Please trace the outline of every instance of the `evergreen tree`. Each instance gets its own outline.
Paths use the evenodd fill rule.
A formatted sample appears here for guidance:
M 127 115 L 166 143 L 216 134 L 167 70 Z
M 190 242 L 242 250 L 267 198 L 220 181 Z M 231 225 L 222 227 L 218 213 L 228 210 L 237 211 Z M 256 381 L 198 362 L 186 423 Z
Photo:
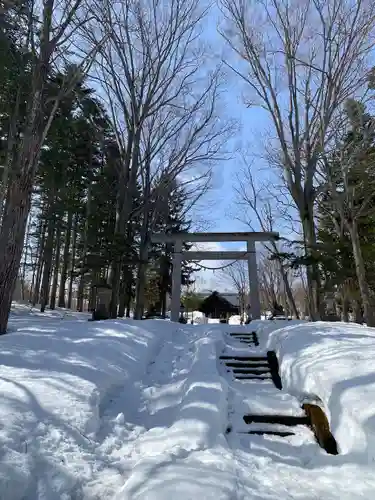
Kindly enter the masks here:
M 155 222 L 154 231 L 167 234 L 182 232 L 186 232 L 190 230 L 192 223 L 186 212 L 186 206 L 187 200 L 184 188 L 178 184 L 178 181 L 167 182 L 165 189 L 159 189 L 159 195 L 156 202 L 159 206 L 157 213 L 158 215 Z M 172 283 L 172 264 L 173 246 L 170 244 L 152 244 L 151 248 L 150 257 L 151 264 L 149 272 L 148 289 L 152 288 L 154 292 L 153 310 L 165 316 L 166 310 L 166 295 L 171 293 Z M 196 269 L 192 263 L 184 262 L 182 266 L 182 285 L 188 285 L 193 283 L 191 276 Z M 191 244 L 184 242 L 182 250 L 187 251 L 191 248 Z

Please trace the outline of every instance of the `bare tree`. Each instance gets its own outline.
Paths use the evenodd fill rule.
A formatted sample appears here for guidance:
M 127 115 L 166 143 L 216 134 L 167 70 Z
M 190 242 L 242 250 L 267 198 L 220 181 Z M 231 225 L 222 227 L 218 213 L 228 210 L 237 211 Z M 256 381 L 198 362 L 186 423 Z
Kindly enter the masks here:
M 259 259 L 258 269 L 261 299 L 264 309 L 272 312 L 275 305 L 281 303 L 282 288 L 282 284 L 279 269 L 276 268 L 275 262 L 271 261 L 264 256 L 261 256 L 264 258 Z
M 314 183 L 318 162 L 330 141 L 332 132 L 336 125 L 337 113 L 346 99 L 354 95 L 363 87 L 367 74 L 367 58 L 374 45 L 375 4 L 368 0 L 359 0 L 355 2 L 331 0 L 257 0 L 251 3 L 246 0 L 220 0 L 229 26 L 221 31 L 226 40 L 242 61 L 237 68 L 231 67 L 247 86 L 256 102 L 269 114 L 276 136 L 275 149 L 280 152 L 279 160 L 287 185 L 298 211 L 302 224 L 306 255 L 310 256 L 316 241 L 314 218 L 314 203 L 317 191 Z M 318 265 L 307 265 L 308 300 L 311 319 L 318 319 L 320 314 L 320 302 L 319 297 L 320 281 Z
M 0 235 L 0 334 L 6 331 L 11 302 L 21 258 L 34 181 L 42 146 L 53 120 L 61 98 L 72 90 L 78 79 L 87 72 L 97 47 L 93 47 L 88 53 L 75 52 L 75 67 L 68 75 L 57 95 L 47 101 L 47 85 L 55 65 L 61 65 L 65 60 L 66 51 L 73 52 L 72 43 L 78 32 L 88 21 L 87 0 L 43 0 L 42 5 L 36 1 L 27 2 L 29 24 L 24 43 L 25 51 L 31 51 L 30 85 L 26 105 L 26 113 L 16 146 L 11 133 L 9 139 L 13 144 L 8 149 L 8 157 L 6 161 L 8 168 L 7 193 Z
M 237 182 L 234 188 L 236 195 L 236 203 L 239 210 L 237 218 L 254 230 L 252 221 L 254 216 L 261 230 L 267 232 L 273 232 L 276 228 L 276 224 L 273 207 L 265 195 L 268 191 L 267 186 L 263 185 L 259 187 L 256 186 L 251 170 L 251 165 L 246 164 L 237 177 Z M 282 281 L 290 310 L 295 317 L 299 317 L 288 275 L 288 269 L 281 254 L 280 246 L 280 242 L 272 241 L 268 244 L 264 244 L 265 247 L 276 264 L 276 268 L 273 269 L 273 273 L 278 273 Z M 266 264 L 271 267 L 271 260 Z
M 153 177 L 161 171 L 168 171 L 171 181 L 192 165 L 206 162 L 215 158 L 219 150 L 220 124 L 216 113 L 218 101 L 218 75 L 214 72 L 203 75 L 201 69 L 203 49 L 199 47 L 197 40 L 206 11 L 199 0 L 175 0 L 165 3 L 155 0 L 104 0 L 96 4 L 94 14 L 103 27 L 110 35 L 100 54 L 96 68 L 96 76 L 103 88 L 103 98 L 111 114 L 111 119 L 121 155 L 119 166 L 119 187 L 115 233 L 118 242 L 125 236 L 128 223 L 137 213 L 134 209 L 137 181 L 143 176 L 144 200 L 149 197 Z M 111 265 L 110 279 L 112 288 L 111 315 L 116 317 L 122 263 L 121 255 L 115 257 Z M 144 217 L 142 245 L 142 261 L 146 256 L 146 238 L 149 222 Z M 95 40 L 102 35 L 95 26 L 88 34 L 90 40 Z M 146 214 L 147 204 L 142 208 Z
M 227 262 L 223 262 L 222 266 L 225 266 L 219 271 L 219 276 L 226 283 L 230 283 L 232 287 L 236 290 L 239 299 L 239 303 L 240 315 L 244 316 L 247 308 L 249 293 L 249 279 L 247 262 L 243 260 L 237 260 L 232 264 L 228 266 Z

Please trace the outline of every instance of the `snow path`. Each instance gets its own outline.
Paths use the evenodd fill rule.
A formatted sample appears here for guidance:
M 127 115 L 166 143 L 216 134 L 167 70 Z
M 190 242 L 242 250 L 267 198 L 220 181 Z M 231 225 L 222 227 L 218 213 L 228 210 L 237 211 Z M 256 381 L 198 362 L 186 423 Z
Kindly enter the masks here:
M 221 388 L 216 371 L 216 339 L 210 338 L 208 331 L 206 338 L 202 338 L 202 332 L 189 330 L 189 343 L 186 342 L 186 332 L 181 329 L 163 347 L 154 363 L 150 364 L 147 375 L 148 383 L 143 386 L 143 400 L 148 413 L 148 425 L 150 429 L 139 441 L 140 459 L 134 466 L 132 473 L 113 500 L 138 499 L 164 499 L 175 498 L 191 500 L 203 495 L 205 499 L 219 500 L 238 497 L 234 470 L 231 464 L 233 458 L 222 435 L 225 419 L 221 422 L 223 413 L 216 414 L 214 421 L 211 412 L 217 410 L 217 403 L 226 404 L 226 395 L 220 394 Z M 214 363 L 214 371 L 210 363 Z M 204 363 L 209 366 L 204 369 Z

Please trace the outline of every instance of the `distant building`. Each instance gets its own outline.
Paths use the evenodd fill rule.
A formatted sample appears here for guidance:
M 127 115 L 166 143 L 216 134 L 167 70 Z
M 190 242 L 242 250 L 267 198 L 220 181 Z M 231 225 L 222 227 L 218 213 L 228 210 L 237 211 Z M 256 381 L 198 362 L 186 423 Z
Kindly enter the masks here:
M 222 294 L 216 291 L 215 291 L 208 295 L 204 294 L 200 294 L 203 300 L 199 310 L 201 312 L 207 317 L 214 319 L 226 318 L 232 315 L 239 315 L 240 311 L 239 298 L 237 294 L 233 293 L 224 293 Z

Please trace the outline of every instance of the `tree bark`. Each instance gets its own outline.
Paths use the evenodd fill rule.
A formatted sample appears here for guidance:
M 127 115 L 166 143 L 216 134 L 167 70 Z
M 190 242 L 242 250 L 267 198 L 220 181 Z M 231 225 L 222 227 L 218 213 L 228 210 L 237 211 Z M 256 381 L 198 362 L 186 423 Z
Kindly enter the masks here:
M 85 215 L 85 221 L 83 237 L 82 262 L 82 270 L 78 289 L 77 300 L 77 311 L 83 312 L 84 294 L 85 281 L 86 271 L 86 266 L 87 262 L 86 259 L 88 248 L 88 240 L 89 224 L 91 212 L 91 187 L 89 183 L 87 191 L 87 199 Z
M 65 300 L 65 290 L 67 278 L 69 262 L 70 252 L 70 246 L 72 227 L 73 219 L 73 215 L 72 211 L 69 211 L 68 214 L 66 232 L 65 237 L 63 258 L 61 275 L 60 282 L 59 291 L 58 306 L 64 308 L 66 303 Z
M 49 70 L 49 55 L 45 44 L 49 41 L 44 39 L 40 49 L 40 56 L 33 70 L 30 95 L 27 105 L 26 122 L 23 132 L 23 136 L 18 147 L 18 155 L 12 155 L 12 163 L 9 167 L 10 178 L 6 205 L 3 217 L 0 235 L 0 335 L 6 332 L 11 303 L 21 259 L 26 228 L 31 202 L 31 197 L 35 173 L 41 150 L 45 128 L 44 123 L 44 92 Z
M 73 228 L 72 254 L 71 262 L 70 277 L 68 292 L 68 297 L 67 308 L 70 309 L 72 308 L 72 302 L 73 288 L 74 276 L 75 262 L 76 252 L 77 234 L 78 216 L 76 216 L 76 217 Z
M 19 116 L 21 96 L 21 89 L 20 85 L 17 89 L 14 108 L 10 121 L 8 137 L 7 144 L 7 155 L 5 163 L 3 167 L 1 178 L 0 201 L 0 219 L 3 212 L 3 207 L 7 189 L 8 181 L 10 170 L 15 158 L 15 153 L 14 149 L 16 140 L 18 122 L 20 117 Z
M 25 301 L 26 281 L 27 262 L 28 254 L 29 243 L 30 233 L 30 220 L 27 225 L 27 229 L 24 248 L 24 258 L 22 266 L 21 290 L 22 296 L 22 301 Z M 30 251 L 31 256 L 32 258 L 32 251 Z M 29 294 L 29 298 L 30 300 L 30 296 Z
M 362 305 L 360 300 L 356 299 L 354 301 L 353 299 L 354 320 L 356 323 L 360 324 L 364 323 L 363 322 Z
M 118 317 L 122 318 L 125 316 L 126 306 L 126 300 L 127 300 L 125 292 L 124 285 L 122 285 L 121 288 L 120 296 L 118 313 Z
M 345 294 L 342 299 L 342 311 L 341 318 L 343 322 L 349 322 L 349 300 L 347 295 Z
M 60 224 L 57 230 L 56 239 L 55 258 L 53 276 L 51 292 L 50 303 L 50 310 L 54 310 L 56 306 L 56 297 L 57 293 L 58 279 L 60 263 L 60 259 L 61 237 L 61 229 Z
M 299 313 L 296 305 L 291 287 L 289 281 L 288 277 L 285 271 L 281 260 L 279 259 L 278 259 L 280 270 L 281 275 L 283 280 L 285 292 L 289 306 L 293 316 L 297 319 L 299 319 Z
M 351 239 L 357 278 L 361 295 L 364 312 L 364 318 L 368 326 L 373 327 L 375 326 L 375 315 L 372 306 L 369 288 L 366 275 L 366 271 L 360 241 L 357 224 L 357 221 L 346 221 L 346 223 Z
M 81 274 L 78 287 L 77 294 L 77 306 L 76 308 L 78 312 L 83 312 L 84 298 L 84 293 L 85 279 L 83 275 Z
M 148 245 L 147 240 L 141 243 L 140 254 L 140 261 L 138 265 L 138 268 L 136 284 L 136 301 L 134 315 L 134 319 L 141 319 L 143 315 L 145 306 L 145 297 L 146 277 L 146 273 L 148 257 Z
M 44 248 L 43 259 L 43 263 L 44 267 L 43 274 L 41 290 L 41 312 L 44 312 L 48 302 L 49 297 L 50 285 L 51 272 L 52 268 L 53 254 L 53 249 L 55 230 L 55 217 L 53 213 L 55 206 L 52 201 L 48 213 L 49 218 L 48 223 L 47 236 Z
M 13 293 L 15 288 L 22 252 L 28 216 L 30 208 L 32 185 L 32 180 L 31 176 L 26 176 L 22 178 L 14 176 L 10 183 L 2 223 L 0 238 L 0 334 L 6 334 Z
M 46 232 L 47 228 L 45 223 L 44 223 L 41 237 L 39 243 L 38 250 L 38 254 L 36 268 L 37 266 L 36 272 L 36 276 L 32 299 L 32 305 L 34 306 L 39 303 L 40 295 L 40 288 L 42 276 L 43 268 L 43 255 L 45 243 L 46 236 Z
M 123 187 L 118 196 L 118 215 L 116 221 L 115 233 L 121 241 L 126 233 L 128 235 L 128 226 L 133 208 L 134 198 L 137 188 L 137 182 L 139 170 L 139 159 L 141 136 L 142 129 L 140 125 L 138 116 L 133 116 L 133 119 L 137 125 L 134 130 L 129 130 L 128 147 L 127 157 L 125 161 L 124 169 L 118 183 Z M 110 310 L 110 318 L 116 318 L 118 313 L 118 306 L 121 278 L 121 272 L 123 260 L 123 254 L 118 255 L 116 251 L 115 258 L 111 265 L 110 280 L 112 290 Z
M 307 287 L 307 296 L 310 320 L 316 321 L 320 320 L 321 315 L 320 292 L 320 278 L 318 266 L 314 263 L 308 263 L 306 267 Z M 305 248 L 305 254 L 308 259 L 314 256 L 312 251 L 316 246 L 316 235 L 313 216 L 312 209 L 309 205 L 305 204 L 305 209 L 301 215 L 304 236 Z

